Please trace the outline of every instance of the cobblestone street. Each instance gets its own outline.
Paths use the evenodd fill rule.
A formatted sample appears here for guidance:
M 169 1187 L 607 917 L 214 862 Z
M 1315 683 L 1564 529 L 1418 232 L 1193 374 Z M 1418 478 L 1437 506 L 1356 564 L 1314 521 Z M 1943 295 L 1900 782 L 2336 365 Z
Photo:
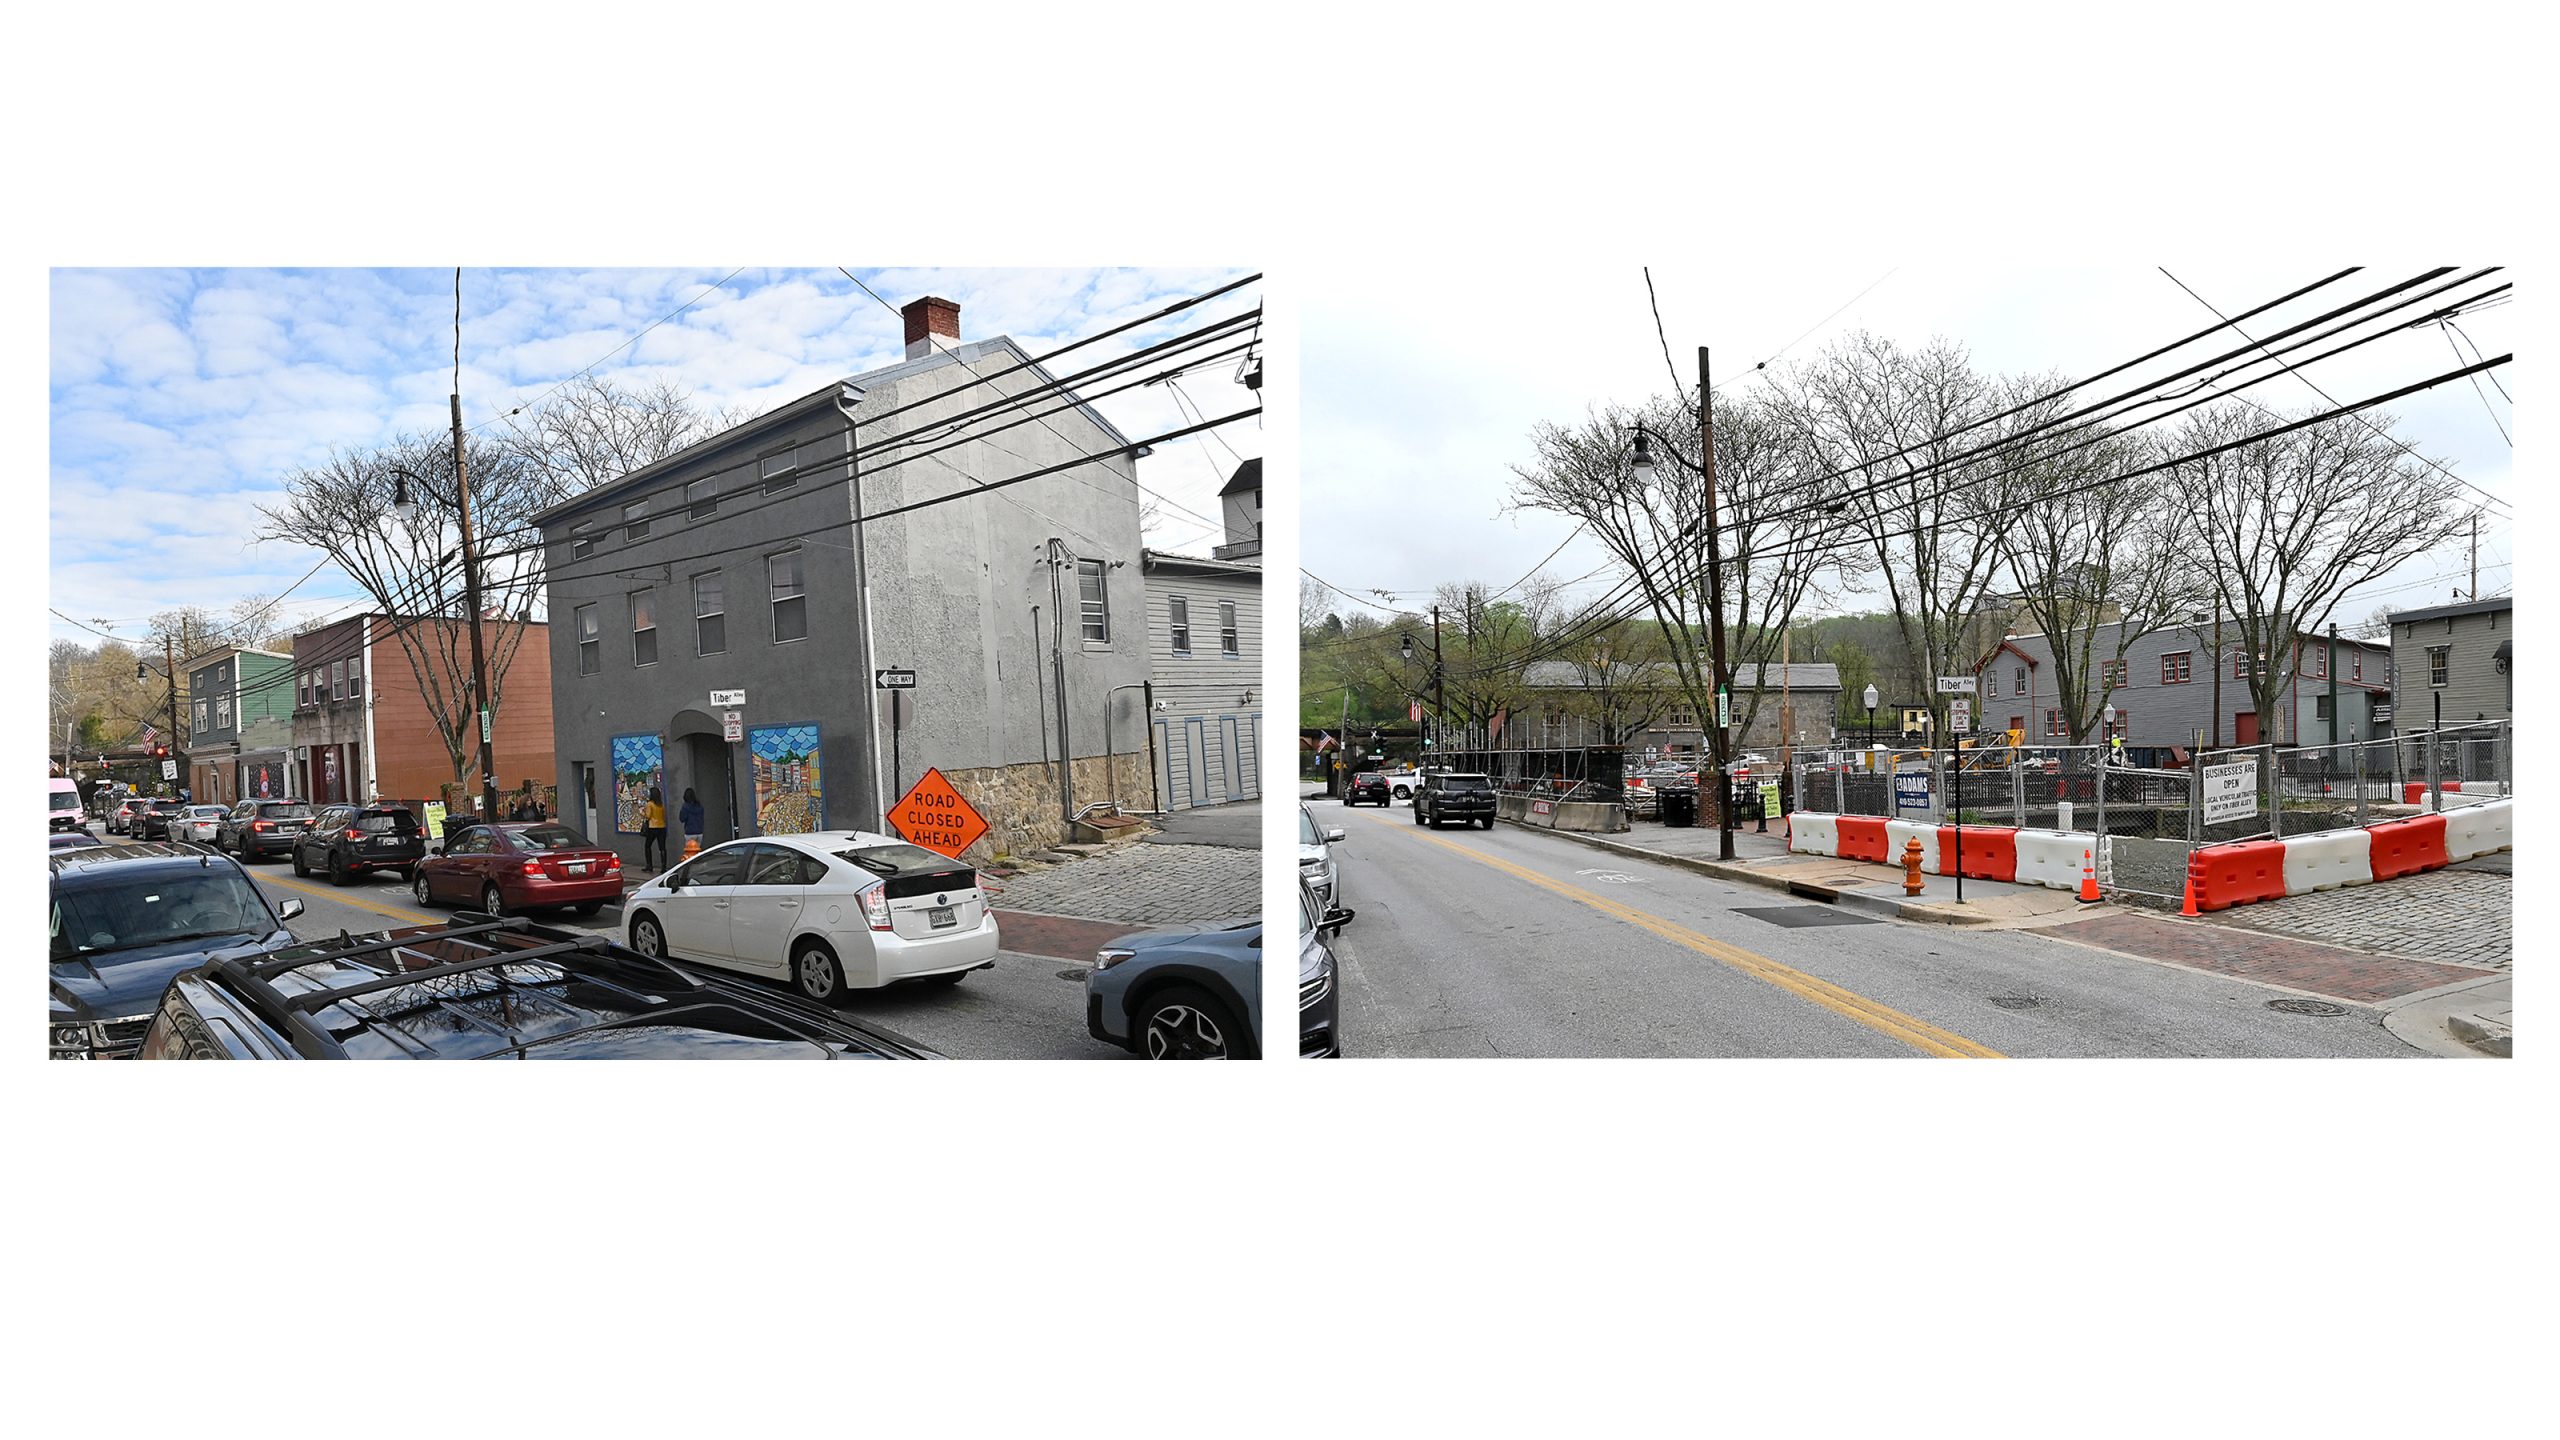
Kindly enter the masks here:
M 2498 853 L 2442 870 L 2392 881 L 2242 906 L 2205 917 L 2214 923 L 2271 934 L 2292 936 L 2372 953 L 2511 971 L 2513 936 L 2511 853 Z
M 1154 926 L 1252 917 L 1260 913 L 1260 851 L 1211 845 L 1130 845 L 1111 852 L 1004 879 L 994 902 L 998 908 Z

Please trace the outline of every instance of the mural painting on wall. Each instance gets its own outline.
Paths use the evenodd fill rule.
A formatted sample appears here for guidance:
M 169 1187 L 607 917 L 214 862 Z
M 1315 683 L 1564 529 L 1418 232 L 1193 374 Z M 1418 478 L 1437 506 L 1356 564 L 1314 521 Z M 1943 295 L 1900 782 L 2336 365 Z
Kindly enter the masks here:
M 284 795 L 282 766 L 272 763 L 260 763 L 248 766 L 242 789 L 245 798 L 278 798 Z
M 610 739 L 615 797 L 615 826 L 618 833 L 639 834 L 646 828 L 646 809 L 651 789 L 663 787 L 663 743 L 655 734 L 617 735 Z
M 802 724 L 752 727 L 747 732 L 752 764 L 757 825 L 761 834 L 806 833 L 825 829 L 818 725 Z

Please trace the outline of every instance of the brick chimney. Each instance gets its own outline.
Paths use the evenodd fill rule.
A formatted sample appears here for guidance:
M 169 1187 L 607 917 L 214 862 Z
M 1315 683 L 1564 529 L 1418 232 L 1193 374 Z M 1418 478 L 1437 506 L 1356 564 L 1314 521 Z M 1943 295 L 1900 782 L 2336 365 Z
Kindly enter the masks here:
M 909 303 L 901 311 L 905 324 L 906 358 L 911 360 L 926 356 L 936 349 L 955 349 L 960 342 L 958 319 L 960 308 L 957 303 L 936 296 L 925 296 Z

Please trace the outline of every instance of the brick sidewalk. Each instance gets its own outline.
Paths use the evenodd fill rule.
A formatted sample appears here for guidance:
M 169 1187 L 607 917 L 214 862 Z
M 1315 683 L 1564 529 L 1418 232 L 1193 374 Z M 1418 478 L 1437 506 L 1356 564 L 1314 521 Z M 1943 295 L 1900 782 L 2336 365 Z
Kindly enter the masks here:
M 995 881 L 994 905 L 1001 911 L 1022 911 L 1119 923 L 1132 928 L 1159 927 L 1257 916 L 1261 909 L 1260 851 L 1207 845 L 1158 846 L 1131 844 L 1109 852 Z
M 2127 912 L 2049 928 L 2041 933 L 2143 958 L 2363 1004 L 2373 1004 L 2491 975 L 2494 971 L 2371 954 L 2211 924 Z

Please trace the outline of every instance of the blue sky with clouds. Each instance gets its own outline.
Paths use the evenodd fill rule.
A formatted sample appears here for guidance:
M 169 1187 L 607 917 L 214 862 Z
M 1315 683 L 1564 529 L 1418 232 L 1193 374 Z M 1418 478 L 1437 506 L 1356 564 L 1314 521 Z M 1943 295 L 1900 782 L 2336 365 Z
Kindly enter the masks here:
M 121 635 L 138 635 L 149 614 L 187 603 L 223 610 L 243 595 L 284 591 L 321 559 L 318 552 L 257 540 L 257 504 L 277 501 L 284 478 L 332 450 L 445 427 L 455 379 L 453 270 L 56 270 L 51 275 L 50 428 L 51 607 Z M 585 369 L 619 382 L 674 381 L 712 408 L 763 409 L 904 356 L 901 319 L 835 270 L 703 268 L 463 270 L 460 381 L 466 424 L 476 426 Z M 1009 334 L 1035 354 L 1251 273 L 1246 269 L 967 270 L 851 267 L 891 307 L 930 293 L 959 302 L 964 339 Z M 1160 446 L 1138 466 L 1139 483 L 1165 500 L 1146 538 L 1155 547 L 1207 553 L 1217 491 L 1239 459 L 1261 454 L 1261 432 L 1249 420 Z M 1164 386 L 1149 386 L 1097 402 L 1123 432 L 1140 438 L 1191 423 Z M 1260 287 L 1254 286 L 1078 353 L 1097 362 L 1252 306 Z M 350 610 L 358 601 L 350 581 L 326 568 L 293 592 L 286 614 L 299 621 Z M 1249 407 L 1250 395 L 1222 367 L 1183 378 L 1182 390 L 1212 416 Z M 51 636 L 95 640 L 86 630 L 49 615 Z

